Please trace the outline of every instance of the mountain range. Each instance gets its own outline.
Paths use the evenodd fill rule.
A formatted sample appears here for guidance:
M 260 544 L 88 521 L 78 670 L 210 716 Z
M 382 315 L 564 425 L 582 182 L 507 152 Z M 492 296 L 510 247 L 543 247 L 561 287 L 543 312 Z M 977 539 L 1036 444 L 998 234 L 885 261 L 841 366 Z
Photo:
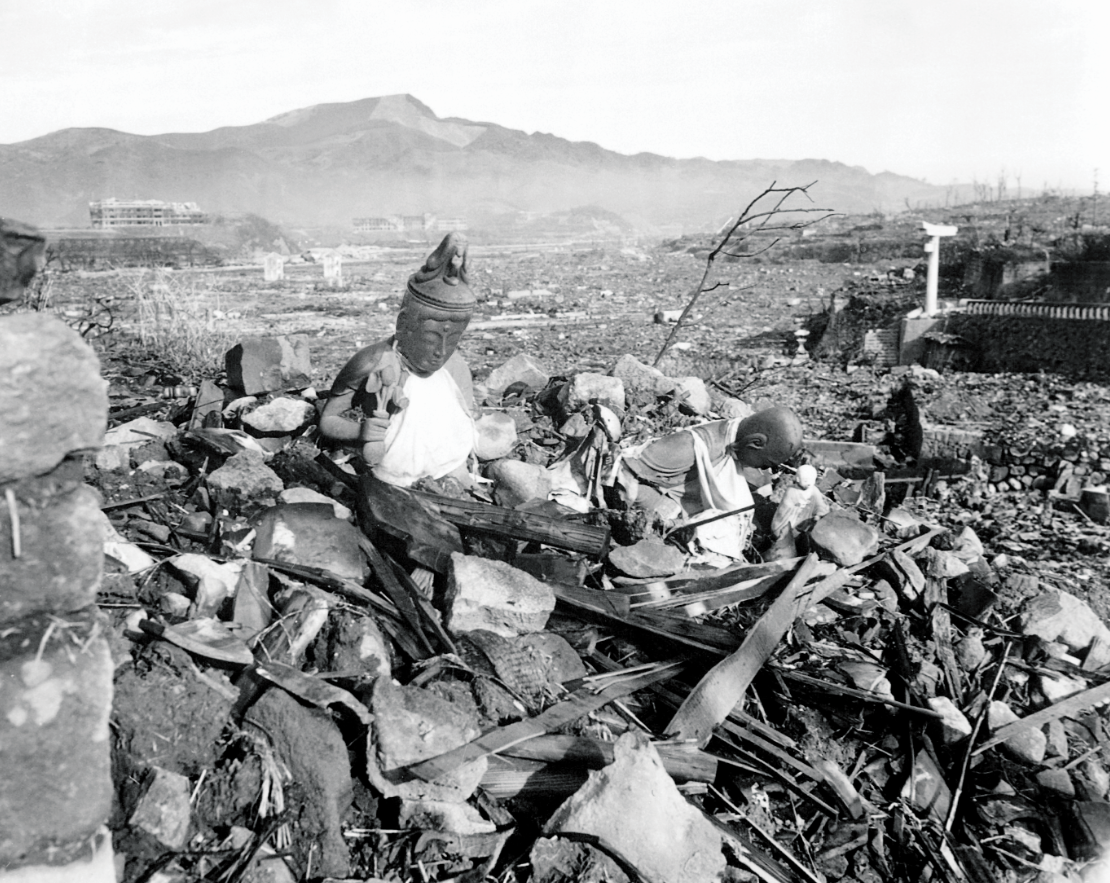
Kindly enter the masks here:
M 143 136 L 102 128 L 69 128 L 27 141 L 0 146 L 0 214 L 47 226 L 88 226 L 88 201 L 107 198 L 189 201 L 214 214 L 253 213 L 282 224 L 349 226 L 355 217 L 429 213 L 462 219 L 474 227 L 518 212 L 551 213 L 588 205 L 615 213 L 639 229 L 717 227 L 774 180 L 781 186 L 818 183 L 811 192 L 817 205 L 844 212 L 893 211 L 910 204 L 942 201 L 945 190 L 911 178 L 820 159 L 712 161 L 704 158 L 676 159 L 649 153 L 623 155 L 590 142 L 573 142 L 547 133 L 528 133 L 491 123 L 439 117 L 412 95 L 396 95 L 296 109 L 259 123 L 203 132 Z

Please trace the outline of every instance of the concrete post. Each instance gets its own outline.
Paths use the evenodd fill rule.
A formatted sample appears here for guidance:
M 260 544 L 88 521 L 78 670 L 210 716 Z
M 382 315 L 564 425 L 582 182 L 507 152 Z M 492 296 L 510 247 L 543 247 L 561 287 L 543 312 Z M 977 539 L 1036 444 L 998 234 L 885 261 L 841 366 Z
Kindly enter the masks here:
M 274 253 L 269 253 L 264 258 L 264 281 L 269 282 L 275 282 L 283 279 L 284 271 L 284 262 L 281 255 Z
M 940 241 L 941 237 L 954 236 L 959 231 L 956 226 L 930 224 L 923 221 L 922 226 L 925 233 L 932 238 L 925 243 L 924 250 L 929 255 L 925 311 L 925 316 L 933 316 L 937 311 L 939 264 Z
M 324 255 L 323 262 L 323 274 L 325 279 L 331 279 L 335 280 L 335 284 L 339 284 L 342 276 L 342 257 L 337 251 Z

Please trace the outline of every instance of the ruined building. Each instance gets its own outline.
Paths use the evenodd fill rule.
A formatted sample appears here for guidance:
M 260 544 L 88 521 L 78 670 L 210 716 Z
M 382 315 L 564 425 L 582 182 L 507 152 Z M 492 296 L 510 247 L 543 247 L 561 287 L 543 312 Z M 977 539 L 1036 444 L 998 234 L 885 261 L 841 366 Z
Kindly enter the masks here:
M 192 202 L 179 203 L 156 200 L 121 200 L 110 198 L 89 203 L 90 221 L 93 228 L 130 227 L 159 227 L 173 225 L 195 225 L 208 223 L 208 215 Z

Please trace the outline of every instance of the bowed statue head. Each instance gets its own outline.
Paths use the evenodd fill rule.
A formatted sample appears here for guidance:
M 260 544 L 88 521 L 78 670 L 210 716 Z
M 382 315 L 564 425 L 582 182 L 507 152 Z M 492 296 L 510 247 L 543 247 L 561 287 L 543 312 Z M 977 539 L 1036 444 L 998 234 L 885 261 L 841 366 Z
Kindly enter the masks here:
M 730 453 L 741 465 L 756 469 L 769 469 L 778 466 L 792 458 L 802 446 L 803 428 L 799 419 L 791 409 L 783 407 L 772 407 L 747 417 L 738 424 L 735 440 L 730 445 Z
M 411 372 L 420 377 L 427 377 L 442 368 L 454 353 L 467 326 L 477 302 L 468 284 L 467 269 L 467 239 L 453 232 L 448 234 L 419 270 L 410 277 L 396 324 L 397 348 Z

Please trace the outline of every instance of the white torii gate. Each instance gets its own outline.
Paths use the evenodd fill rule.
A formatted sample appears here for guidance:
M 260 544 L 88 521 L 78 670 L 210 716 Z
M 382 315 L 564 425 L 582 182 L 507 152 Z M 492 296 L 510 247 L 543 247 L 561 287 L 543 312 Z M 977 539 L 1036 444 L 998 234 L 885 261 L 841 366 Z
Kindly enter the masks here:
M 958 227 L 950 225 L 937 225 L 921 221 L 924 232 L 932 238 L 924 244 L 924 250 L 929 256 L 927 278 L 926 300 L 924 312 L 927 317 L 936 314 L 937 308 L 940 238 L 954 236 L 958 233 Z

